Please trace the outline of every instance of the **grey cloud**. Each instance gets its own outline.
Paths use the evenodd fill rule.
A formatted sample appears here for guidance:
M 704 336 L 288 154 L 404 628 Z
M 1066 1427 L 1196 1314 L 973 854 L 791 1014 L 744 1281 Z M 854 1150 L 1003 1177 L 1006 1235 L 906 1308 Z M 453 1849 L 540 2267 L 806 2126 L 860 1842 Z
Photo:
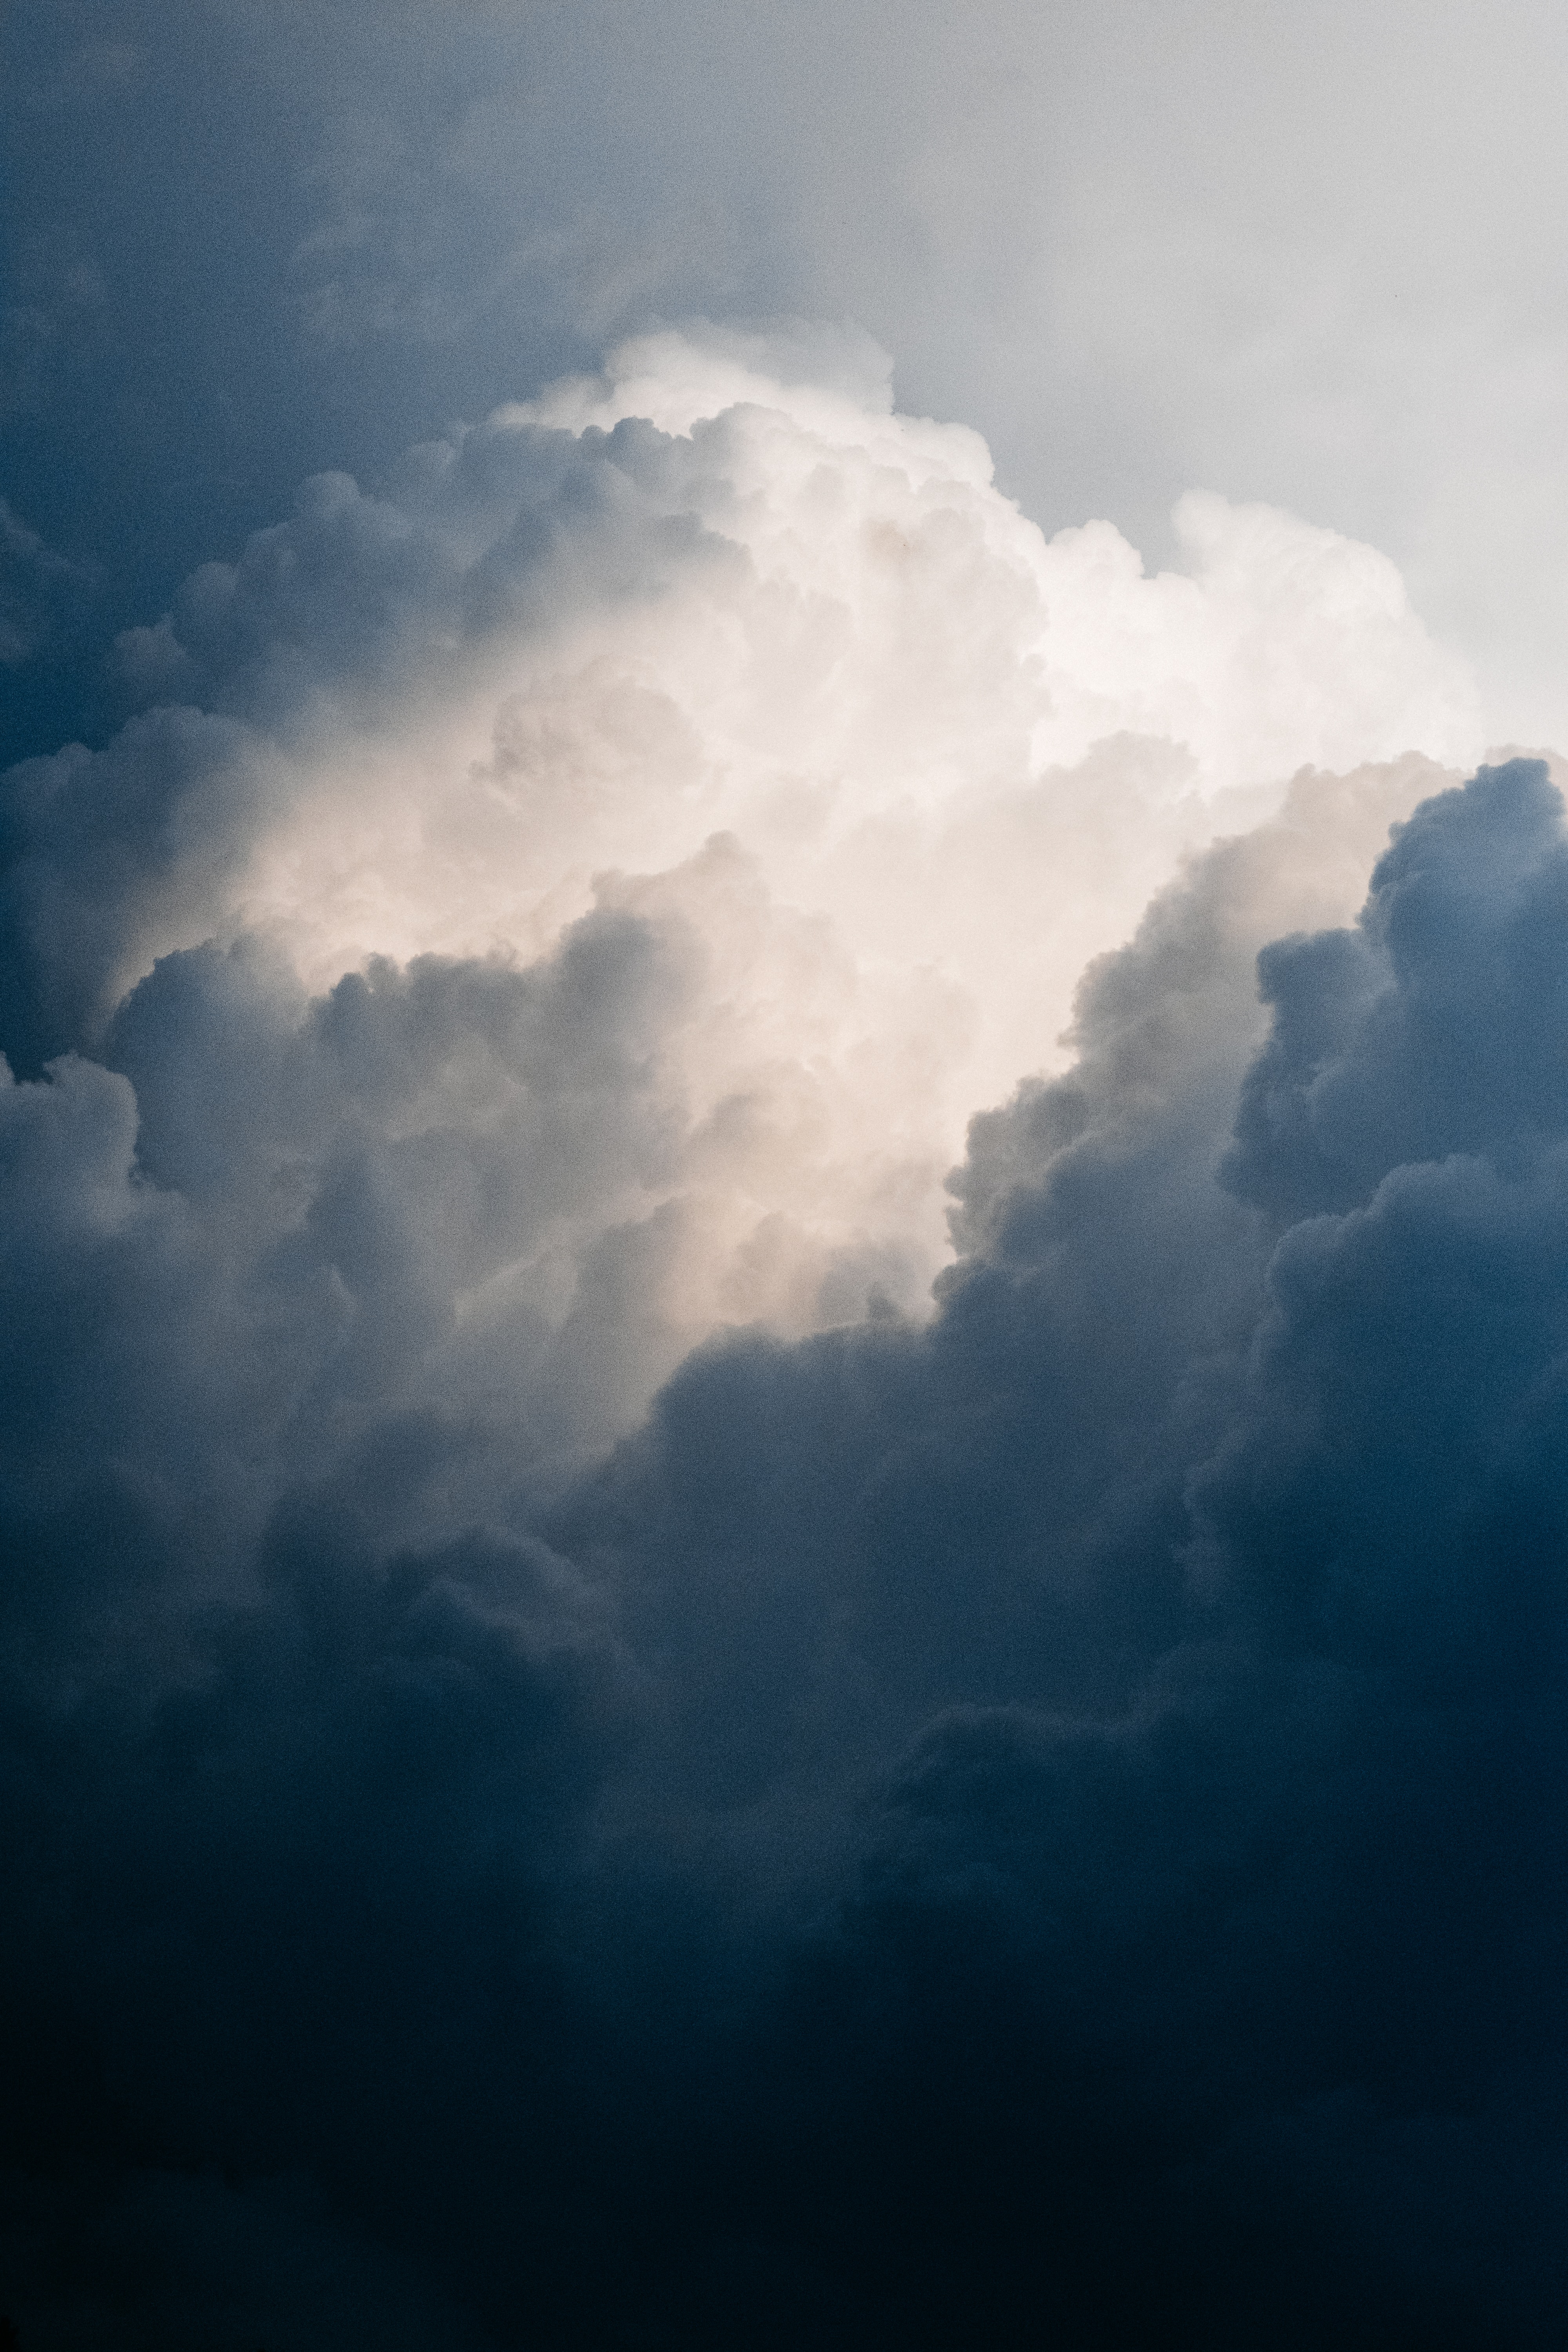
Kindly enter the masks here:
M 763 1805 L 769 1773 L 801 1792 L 842 1771 L 850 1788 L 904 1739 L 853 1895 L 829 1934 L 811 1930 L 782 2067 L 822 2084 L 809 2125 L 776 2093 L 813 2157 L 847 2135 L 822 2191 L 779 2199 L 806 2242 L 826 2249 L 844 2199 L 939 2338 L 966 2308 L 1015 2326 L 1047 2295 L 1071 2343 L 1147 2328 L 1155 2303 L 1183 2340 L 1252 2342 L 1288 2302 L 1297 2341 L 1545 2342 L 1560 2283 L 1549 2211 L 1555 2084 L 1563 1609 L 1555 1417 L 1564 1336 L 1549 1269 L 1562 1254 L 1556 1147 L 1520 1158 L 1517 1129 L 1544 1117 L 1551 1092 L 1501 1079 L 1521 994 L 1450 995 L 1430 1027 L 1448 1058 L 1421 1094 L 1424 1124 L 1367 1207 L 1290 1226 L 1274 1250 L 1215 1181 L 1225 1114 L 1194 1115 L 1208 1149 L 1182 1153 L 1186 1069 L 1165 1056 L 1166 1103 L 1131 1055 L 1097 1107 L 1094 1058 L 1137 1004 L 1148 1034 L 1181 1034 L 1183 950 L 1205 930 L 1203 887 L 1167 909 L 1089 992 L 1081 1024 L 1090 1085 L 1035 1092 L 978 1126 L 974 1159 L 1008 1171 L 986 1208 L 987 1251 L 952 1276 L 928 1339 L 850 1335 L 781 1357 L 742 1347 L 683 1371 L 620 1472 L 613 1527 L 633 1599 L 668 1631 L 679 1560 L 713 1565 L 681 1628 L 680 1673 L 710 1803 Z M 1365 928 L 1376 936 L 1402 885 L 1474 897 L 1476 956 L 1504 972 L 1525 877 L 1561 856 L 1561 819 L 1539 771 L 1521 766 L 1426 805 L 1379 867 Z M 1415 2155 L 1399 2118 L 1419 2115 L 1433 2138 L 1435 2210 L 1473 2215 L 1458 2242 L 1389 2220 Z M 1423 971 L 1412 958 L 1345 1058 L 1370 1082 L 1392 1024 L 1423 1019 Z M 1521 2200 L 1506 2206 L 1489 2187 L 1499 2135 L 1510 2133 Z M 1301 1004 L 1328 960 L 1300 948 L 1289 960 Z M 1522 2081 L 1542 2088 L 1532 2124 L 1507 2124 Z
M 8 2162 L 38 2231 L 6 2242 L 7 2295 L 45 2347 L 83 2324 L 36 2248 L 51 2231 L 98 2284 L 111 2343 L 157 2323 L 193 2339 L 253 2311 L 301 2343 L 350 2341 L 396 2264 L 454 2341 L 941 2343 L 965 2323 L 1027 2332 L 1046 2305 L 1064 2345 L 1165 2330 L 1173 2341 L 1544 2346 L 1560 2307 L 1561 1578 L 1562 1151 L 1553 1075 L 1527 1028 L 1561 937 L 1562 814 L 1539 769 L 1518 763 L 1426 802 L 1381 859 L 1356 931 L 1293 941 L 1253 960 L 1335 787 L 1196 862 L 1080 992 L 1075 1068 L 977 1120 L 955 1198 L 962 1255 L 928 1326 L 876 1318 L 795 1345 L 739 1332 L 692 1355 L 612 1452 L 611 1360 L 510 1292 L 479 1337 L 456 1308 L 586 1202 L 642 1197 L 578 1269 L 595 1345 L 638 1346 L 670 1138 L 658 1059 L 700 976 L 677 920 L 607 904 L 540 965 L 383 961 L 315 1000 L 257 942 L 165 958 L 116 1013 L 104 1054 L 1 1096 L 16 1248 L 5 1262 L 9 1936 Z M 295 2239 L 324 2282 L 311 2311 L 258 2285 L 255 2247 Z M 216 2165 L 240 2205 L 190 2219 Z
M 1 967 L 10 1051 L 33 1070 L 49 1055 L 95 1039 L 126 981 L 121 964 L 128 943 L 150 912 L 183 887 L 200 889 L 227 871 L 244 837 L 244 816 L 260 794 L 266 748 L 254 730 L 235 720 L 184 706 L 163 706 L 131 720 L 101 753 L 75 743 L 51 756 L 21 762 L 5 778 L 4 896 L 8 918 Z
M 289 751 L 324 728 L 358 724 L 464 686 L 469 662 L 506 634 L 524 644 L 588 604 L 656 599 L 674 571 L 703 560 L 702 531 L 689 509 L 689 474 L 701 457 L 631 421 L 605 436 L 491 425 L 410 454 L 389 499 L 367 497 L 347 477 L 323 477 L 305 486 L 292 520 L 256 534 L 237 565 L 208 564 L 194 573 L 163 623 L 125 634 L 118 650 L 124 681 L 150 704 L 96 752 L 79 744 L 19 764 L 5 776 L 4 894 L 9 915 L 5 975 L 11 1049 L 34 1069 L 48 1053 L 92 1040 L 129 978 L 123 960 L 161 929 L 210 929 L 222 884 L 239 871 L 255 835 L 300 792 Z
M 1371 898 L 1356 929 L 1271 948 L 1259 967 L 1266 997 L 1275 1005 L 1275 1035 L 1245 1089 L 1228 1179 L 1242 1195 L 1293 1217 L 1362 1202 L 1392 1169 L 1462 1150 L 1531 1152 L 1560 1133 L 1568 1116 L 1557 1036 L 1562 910 L 1567 880 L 1556 795 L 1542 767 L 1519 761 L 1482 776 L 1397 833 L 1373 876 Z
M 693 526 L 684 480 L 694 456 L 637 419 L 611 433 L 577 436 L 497 421 L 410 451 L 382 497 L 368 495 L 346 474 L 314 477 L 299 493 L 291 520 L 254 534 L 237 565 L 207 563 L 190 576 L 163 624 L 126 633 L 119 650 L 128 682 L 177 680 L 195 700 L 297 728 L 317 695 L 337 693 L 372 706 L 390 690 L 411 694 L 479 638 L 535 627 L 591 593 L 652 594 L 671 558 L 689 556 Z

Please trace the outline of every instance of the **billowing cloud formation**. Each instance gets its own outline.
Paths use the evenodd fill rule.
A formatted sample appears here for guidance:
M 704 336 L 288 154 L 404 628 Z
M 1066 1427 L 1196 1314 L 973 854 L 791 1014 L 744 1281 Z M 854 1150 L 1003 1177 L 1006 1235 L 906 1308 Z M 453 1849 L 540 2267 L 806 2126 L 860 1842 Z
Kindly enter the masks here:
M 1568 835 L 1545 768 L 1517 761 L 1456 783 L 1466 705 L 1377 557 L 1270 513 L 1194 507 L 1194 575 L 1151 580 L 1103 528 L 1044 543 L 990 488 L 978 445 L 735 346 L 644 346 L 610 374 L 416 457 L 386 499 L 331 482 L 124 651 L 153 698 L 111 745 L 14 771 L 6 810 L 13 1078 L 0 1091 L 5 2072 L 0 2278 L 27 2345 L 867 2346 L 992 2341 L 1545 2346 L 1563 2307 L 1561 1379 L 1568 1114 L 1554 1013 L 1568 930 Z M 924 1307 L 943 1150 L 984 1092 L 951 1191 L 955 1253 Z
M 1194 572 L 1153 577 L 1108 524 L 1043 537 L 994 487 L 974 435 L 892 415 L 878 354 L 802 334 L 792 346 L 717 334 L 628 345 L 611 372 L 412 455 L 384 497 L 331 477 L 308 485 L 293 519 L 192 578 L 168 618 L 121 641 L 122 668 L 149 704 L 104 751 L 26 763 L 14 777 L 6 904 L 15 958 L 12 1048 L 32 1070 L 66 1045 L 99 1050 L 104 1020 L 161 955 L 264 937 L 319 991 L 373 956 L 533 959 L 588 915 L 645 928 L 688 976 L 642 1013 L 643 1103 L 660 1145 L 583 1193 L 626 1214 L 627 1182 L 671 1208 L 671 1324 L 678 1337 L 757 1314 L 795 1330 L 854 1311 L 872 1283 L 912 1307 L 945 1254 L 942 1183 L 973 1108 L 1052 1061 L 1085 959 L 1122 938 L 1181 849 L 1273 804 L 1294 772 L 1417 751 L 1460 761 L 1478 748 L 1468 679 L 1429 643 L 1384 558 L 1281 514 L 1194 497 L 1177 513 Z M 544 1227 L 495 1233 L 481 1281 L 532 1256 Z M 1405 776 L 1363 832 L 1415 795 Z

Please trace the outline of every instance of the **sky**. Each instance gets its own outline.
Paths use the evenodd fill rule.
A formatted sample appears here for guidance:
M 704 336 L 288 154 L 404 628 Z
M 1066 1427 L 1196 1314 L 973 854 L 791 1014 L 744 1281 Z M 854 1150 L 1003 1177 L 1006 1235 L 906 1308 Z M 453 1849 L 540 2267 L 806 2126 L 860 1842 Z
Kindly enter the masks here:
M 0 19 L 5 215 L 0 305 L 0 2305 L 24 2352 L 640 2352 L 1022 2344 L 1523 2352 L 1560 2341 L 1564 2277 L 1568 1456 L 1568 448 L 1561 12 L 1531 5 L 648 6 L 487 0 L 12 0 Z

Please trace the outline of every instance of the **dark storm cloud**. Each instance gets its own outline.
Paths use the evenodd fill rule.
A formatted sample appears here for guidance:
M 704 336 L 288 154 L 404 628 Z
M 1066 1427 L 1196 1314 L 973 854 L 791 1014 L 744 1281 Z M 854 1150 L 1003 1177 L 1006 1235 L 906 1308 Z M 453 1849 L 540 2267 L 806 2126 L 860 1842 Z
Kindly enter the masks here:
M 1558 16 L 1314 5 L 1278 22 L 1217 10 L 664 6 L 17 0 L 5 15 L 0 566 L 0 2300 L 28 2352 L 291 2352 L 1129 2344 L 1518 2352 L 1560 2341 L 1564 2294 L 1568 1450 L 1568 844 L 1545 772 L 1517 761 L 1430 800 L 1394 835 L 1356 925 L 1283 939 L 1381 788 L 1308 780 L 1285 819 L 1199 858 L 1081 989 L 1073 1067 L 973 1121 L 934 1318 L 889 1308 L 795 1344 L 747 1328 L 690 1350 L 681 1283 L 786 1129 L 823 1193 L 804 1067 L 826 930 L 772 908 L 750 843 L 603 850 L 630 866 L 537 959 L 343 952 L 309 985 L 245 913 L 254 845 L 297 805 L 322 821 L 284 845 L 306 882 L 331 832 L 338 750 L 393 792 L 395 746 L 508 644 L 711 577 L 721 623 L 740 619 L 750 542 L 714 539 L 761 439 L 459 426 L 665 318 L 851 313 L 899 351 L 906 406 L 974 416 L 1041 517 L 1113 511 L 1146 541 L 1192 479 L 1304 507 L 1422 554 L 1421 598 L 1483 658 L 1508 726 L 1545 732 L 1560 706 L 1559 258 Z M 1249 784 L 1337 742 L 1458 741 L 1393 569 L 1261 509 L 1213 509 L 1215 575 L 1157 585 L 1102 525 L 1058 555 L 1048 601 L 1077 646 L 1030 704 L 1001 514 L 869 498 L 905 441 L 844 452 L 796 435 L 795 544 L 763 650 L 815 614 L 812 659 L 746 709 L 767 761 L 795 761 L 797 709 L 831 678 L 868 722 L 806 751 L 906 792 L 931 746 L 967 790 L 1016 727 L 1020 797 L 963 857 L 875 834 L 868 860 L 925 859 L 940 887 L 882 915 L 936 964 L 938 899 L 994 873 L 997 970 L 1140 848 L 1117 762 L 1148 761 L 1152 807 L 1210 720 Z M 547 824 L 548 803 L 684 790 L 697 763 L 676 705 L 626 681 L 491 703 L 432 765 Z M 1089 698 L 1121 730 L 1081 770 L 1089 880 L 1033 822 L 1047 703 Z M 871 555 L 914 585 L 835 625 L 835 512 L 880 517 Z M 694 1107 L 692 1071 L 750 991 L 784 1006 L 723 1094 Z M 857 1067 L 871 1127 L 930 1067 L 867 1016 Z M 964 1015 L 908 981 L 913 1033 Z M 1143 706 L 1142 642 L 1184 690 Z
M 1476 1150 L 1528 1154 L 1568 1127 L 1568 1072 L 1560 1045 L 1564 984 L 1560 942 L 1568 878 L 1560 835 L 1558 798 L 1542 768 L 1521 761 L 1484 777 L 1417 824 L 1401 827 L 1374 872 L 1369 909 L 1359 929 L 1270 948 L 1259 965 L 1264 995 L 1275 1007 L 1275 1035 L 1245 1088 L 1229 1180 L 1243 1195 L 1289 1217 L 1363 1204 L 1394 1168 Z
M 679 938 L 595 916 L 543 967 L 381 966 L 310 1003 L 258 949 L 169 958 L 125 1004 L 105 1052 L 0 1096 L 7 1204 L 5 1508 L 8 2287 L 29 2345 L 364 2342 L 379 2311 L 419 2312 L 426 2341 L 624 2346 L 1030 2340 L 1544 2347 L 1562 2304 L 1564 1404 L 1568 1110 L 1549 1014 L 1568 932 L 1562 811 L 1541 770 L 1520 762 L 1426 803 L 1394 836 L 1358 926 L 1267 950 L 1272 1034 L 1256 1052 L 1255 927 L 1279 829 L 1211 851 L 1084 983 L 1076 1068 L 976 1121 L 957 1194 L 962 1255 L 929 1328 L 877 1320 L 794 1345 L 738 1334 L 688 1360 L 636 1436 L 585 1471 L 527 1432 L 572 1368 L 531 1374 L 525 1312 L 476 1349 L 446 1303 L 581 1191 L 657 1161 L 646 1059 L 684 983 Z M 561 1417 L 591 1431 L 592 1372 Z

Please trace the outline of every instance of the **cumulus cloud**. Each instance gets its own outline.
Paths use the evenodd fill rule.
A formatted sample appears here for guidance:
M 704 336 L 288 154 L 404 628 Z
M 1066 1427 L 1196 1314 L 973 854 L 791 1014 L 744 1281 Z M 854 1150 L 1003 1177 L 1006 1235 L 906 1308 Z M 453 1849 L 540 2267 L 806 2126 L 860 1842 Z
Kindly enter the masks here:
M 1545 769 L 1513 761 L 1471 778 L 1472 705 L 1377 554 L 1264 509 L 1187 504 L 1188 572 L 1153 576 L 1105 524 L 1045 540 L 995 488 L 974 436 L 894 413 L 869 354 L 717 335 L 629 346 L 607 369 L 415 454 L 382 493 L 331 478 L 121 649 L 144 707 L 106 747 L 27 762 L 5 779 L 8 1077 L 0 1093 L 3 1600 L 5 2294 L 29 2349 L 92 2341 L 761 2346 L 1005 2339 L 1544 2346 L 1562 2309 L 1560 1367 L 1567 1102 L 1553 1028 L 1568 843 Z
M 412 454 L 382 495 L 334 476 L 307 485 L 293 517 L 190 579 L 169 616 L 121 640 L 121 672 L 148 704 L 104 750 L 28 762 L 11 777 L 12 1045 L 31 1070 L 61 1047 L 99 1047 L 109 1013 L 161 955 L 266 938 L 320 991 L 372 956 L 533 959 L 591 911 L 684 929 L 706 967 L 687 1014 L 660 1033 L 666 1117 L 685 1132 L 663 1190 L 700 1202 L 708 1253 L 687 1265 L 685 1327 L 759 1314 L 795 1329 L 849 1310 L 872 1280 L 912 1307 L 945 1254 L 942 1185 L 970 1113 L 1027 1069 L 1054 1065 L 1083 961 L 1123 935 L 1182 849 L 1273 806 L 1293 772 L 1417 750 L 1459 761 L 1476 749 L 1474 702 L 1463 670 L 1432 646 L 1384 558 L 1277 512 L 1194 497 L 1177 513 L 1192 571 L 1152 576 L 1109 524 L 1043 537 L 996 488 L 974 434 L 893 414 L 876 352 L 803 330 L 792 338 L 657 336 L 624 348 L 609 369 Z

